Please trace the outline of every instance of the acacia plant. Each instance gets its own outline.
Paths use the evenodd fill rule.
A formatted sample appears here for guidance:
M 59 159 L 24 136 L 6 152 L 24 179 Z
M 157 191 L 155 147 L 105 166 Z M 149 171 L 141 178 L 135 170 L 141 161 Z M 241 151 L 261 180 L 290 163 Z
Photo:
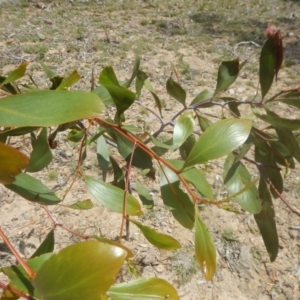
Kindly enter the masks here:
M 132 179 L 131 168 L 141 169 L 141 178 L 160 176 L 160 194 L 166 208 L 180 225 L 190 230 L 195 242 L 195 257 L 207 280 L 211 280 L 215 273 L 217 264 L 215 246 L 210 234 L 201 218 L 201 211 L 207 205 L 233 212 L 248 212 L 253 214 L 271 261 L 275 261 L 278 251 L 278 245 L 273 198 L 280 198 L 294 213 L 299 214 L 282 195 L 283 183 L 281 168 L 295 169 L 295 161 L 300 162 L 300 149 L 297 131 L 300 127 L 300 120 L 283 118 L 274 111 L 278 102 L 300 109 L 300 88 L 285 90 L 272 96 L 267 95 L 282 62 L 282 43 L 280 33 L 275 27 L 268 26 L 267 39 L 262 48 L 259 63 L 260 100 L 244 101 L 222 95 L 236 79 L 246 62 L 240 63 L 238 59 L 222 62 L 219 68 L 215 91 L 205 90 L 195 97 L 189 105 L 186 101 L 186 94 L 177 77 L 168 79 L 166 83 L 167 93 L 182 105 L 182 109 L 166 121 L 162 116 L 162 103 L 152 86 L 146 73 L 140 69 L 140 58 L 136 59 L 130 80 L 122 82 L 118 80 L 112 67 L 107 66 L 100 73 L 97 87 L 88 92 L 69 90 L 81 77 L 75 70 L 69 77 L 64 78 L 54 75 L 42 62 L 41 64 L 52 84 L 48 90 L 41 90 L 35 86 L 23 86 L 21 90 L 15 82 L 26 74 L 27 61 L 23 63 L 6 77 L 0 77 L 1 89 L 7 94 L 0 102 L 0 181 L 5 187 L 27 200 L 41 205 L 41 209 L 45 209 L 53 223 L 53 228 L 29 260 L 24 260 L 12 245 L 8 236 L 0 229 L 0 235 L 18 261 L 19 265 L 0 268 L 2 272 L 9 277 L 10 283 L 0 283 L 4 291 L 1 299 L 43 299 L 47 300 L 86 299 L 179 299 L 175 289 L 167 281 L 157 278 L 140 278 L 124 283 L 115 283 L 115 278 L 124 264 L 130 265 L 135 254 L 122 244 L 123 233 L 128 226 L 136 226 L 150 243 L 161 249 L 168 250 L 178 249 L 182 246 L 173 236 L 160 233 L 142 223 L 136 218 L 155 205 L 145 186 L 147 179 L 136 185 L 141 202 L 131 194 Z M 68 130 L 67 136 L 70 141 L 78 143 L 78 160 L 75 174 L 68 191 L 76 180 L 83 180 L 87 189 L 94 199 L 109 210 L 120 214 L 121 227 L 119 241 L 113 241 L 104 237 L 83 235 L 55 221 L 47 206 L 60 204 L 64 201 L 33 175 L 49 166 L 53 156 L 51 149 L 56 147 L 57 133 Z M 144 88 L 152 94 L 157 110 L 146 107 L 157 119 L 159 127 L 153 134 L 125 121 L 124 113 L 135 103 L 144 106 L 140 91 Z M 216 199 L 212 188 L 198 165 L 226 156 L 223 173 L 224 185 L 228 191 L 228 196 L 220 200 Z M 98 163 L 103 175 L 103 180 L 94 179 L 82 170 L 87 149 L 96 143 Z M 54 231 L 58 226 L 80 237 L 82 241 L 54 253 Z M 29 157 L 9 144 L 13 138 L 24 135 L 30 136 L 33 149 Z M 206 117 L 205 110 L 214 106 L 220 106 L 229 113 L 214 123 Z M 69 209 L 89 209 L 93 207 L 91 200 L 83 200 L 71 205 Z M 259 123 L 242 116 L 241 106 L 250 106 Z M 104 109 L 109 106 L 115 106 L 116 112 L 113 119 L 103 117 Z M 159 136 L 166 131 L 167 126 L 173 128 L 168 141 L 162 141 Z M 114 181 L 109 183 L 105 180 L 107 171 L 113 169 Z M 253 178 L 253 166 L 259 171 L 259 177 Z M 165 159 L 167 152 L 173 152 L 174 159 Z M 111 149 L 117 149 L 120 156 L 116 158 L 116 151 Z M 92 133 L 91 126 L 98 129 Z

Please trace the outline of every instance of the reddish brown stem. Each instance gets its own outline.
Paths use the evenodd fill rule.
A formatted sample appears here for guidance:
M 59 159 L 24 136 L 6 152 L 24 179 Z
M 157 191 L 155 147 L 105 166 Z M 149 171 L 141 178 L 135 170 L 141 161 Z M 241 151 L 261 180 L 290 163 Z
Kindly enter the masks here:
M 24 294 L 21 292 L 7 285 L 0 281 L 0 287 L 4 290 L 8 290 L 15 295 L 19 297 L 26 298 L 24 299 L 30 300 L 34 300 L 37 298 L 34 298 L 25 294 Z
M 36 274 L 36 272 L 27 265 L 25 261 L 16 250 L 10 242 L 9 240 L 4 233 L 0 227 L 0 235 L 5 243 L 11 251 L 16 258 L 17 260 L 24 269 L 29 278 L 33 278 Z

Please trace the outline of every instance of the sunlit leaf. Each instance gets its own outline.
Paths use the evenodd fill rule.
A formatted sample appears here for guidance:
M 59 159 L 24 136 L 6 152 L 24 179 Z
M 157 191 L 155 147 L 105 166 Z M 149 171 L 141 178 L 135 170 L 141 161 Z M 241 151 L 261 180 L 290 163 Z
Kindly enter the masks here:
M 157 231 L 134 220 L 130 219 L 130 221 L 136 225 L 142 232 L 145 237 L 149 242 L 155 246 L 160 249 L 169 250 L 173 250 L 181 248 L 181 246 L 179 242 L 175 239 L 169 235 L 158 233 Z
M 20 64 L 17 69 L 16 69 L 9 74 L 5 80 L 1 83 L 0 88 L 6 84 L 13 82 L 21 78 L 25 75 L 26 69 L 29 63 L 30 62 L 24 62 Z
M 117 300 L 163 300 L 179 300 L 179 296 L 173 286 L 166 281 L 162 279 L 158 278 L 147 278 L 149 279 L 140 278 L 127 283 L 123 283 L 115 285 L 110 287 L 107 293 L 112 299 Z
M 83 300 L 81 299 L 89 300 L 100 299 L 114 282 L 115 278 L 122 266 L 127 255 L 122 248 L 95 241 L 87 241 L 69 246 L 63 249 L 51 257 L 41 266 L 32 282 L 42 299 L 47 300 Z
M 1 268 L 1 270 L 11 281 L 9 285 L 11 287 L 25 294 L 29 294 L 35 297 L 39 298 L 39 295 L 37 291 L 33 286 L 24 269 L 20 265 L 16 265 L 16 266 L 5 267 Z M 48 253 L 44 254 L 29 260 L 25 262 L 31 269 L 35 271 L 39 270 L 44 263 L 54 254 L 52 253 Z
M 67 88 L 73 85 L 79 81 L 81 77 L 80 77 L 79 73 L 75 70 L 69 75 L 69 77 L 63 79 L 59 86 L 58 85 L 57 90 L 62 90 Z
M 231 61 L 223 61 L 220 66 L 218 72 L 217 84 L 216 89 L 214 93 L 214 95 L 216 95 L 221 92 L 225 90 L 232 84 L 233 84 L 237 77 L 238 76 L 240 67 L 239 66 L 239 59 L 235 59 Z
M 113 69 L 112 67 L 108 66 L 103 69 L 99 77 L 99 83 L 105 87 L 107 89 L 111 96 L 116 106 L 118 115 L 119 117 L 131 106 L 134 101 L 136 97 L 135 93 L 120 85 L 117 79 Z
M 167 81 L 166 86 L 167 91 L 169 95 L 179 102 L 185 106 L 186 96 L 186 91 L 176 82 L 170 77 Z
M 148 75 L 144 72 L 139 70 L 137 74 L 136 82 L 135 84 L 137 96 L 138 99 L 140 97 L 142 88 L 144 85 L 145 81 L 148 77 Z
M 270 258 L 271 262 L 275 261 L 277 256 L 279 247 L 278 236 L 276 228 L 275 215 L 274 207 L 272 201 L 267 185 L 262 177 L 259 184 L 259 196 L 261 200 L 261 204 L 262 208 L 260 213 L 254 215 L 255 220 L 258 226 L 261 233 L 262 237 Z
M 108 170 L 110 162 L 109 153 L 107 145 L 105 138 L 104 138 L 102 134 L 97 140 L 97 157 L 98 163 L 102 172 L 106 172 Z
M 96 87 L 92 92 L 99 96 L 102 101 L 106 106 L 114 104 L 114 102 L 110 94 L 107 89 L 103 86 L 99 85 L 101 86 Z
M 201 135 L 191 151 L 187 158 L 184 166 L 186 167 L 205 162 L 209 160 L 218 158 L 223 156 L 229 153 L 237 148 L 243 144 L 247 140 L 253 123 L 247 120 L 235 119 L 226 119 L 217 122 L 207 128 L 205 132 Z
M 95 199 L 99 201 L 103 205 L 112 211 L 120 213 L 123 213 L 123 203 L 124 195 L 125 191 L 110 184 L 100 181 L 88 176 L 84 176 L 85 181 L 87 189 L 88 189 Z M 126 214 L 134 216 L 138 216 L 143 214 L 141 207 L 137 199 L 130 194 L 128 194 L 127 197 Z
M 104 106 L 99 97 L 92 93 L 77 91 L 40 91 L 26 94 L 20 94 L 6 97 L 1 99 L 0 104 L 0 126 L 9 127 L 42 126 L 47 127 L 69 122 L 80 119 L 98 117 L 104 110 Z
M 251 213 L 255 214 L 260 212 L 261 208 L 261 203 L 259 198 L 258 191 L 255 185 L 250 185 L 249 189 L 238 195 L 236 193 L 246 188 L 251 182 L 251 176 L 249 172 L 243 164 L 239 161 L 235 163 L 235 154 L 230 153 L 227 158 L 224 165 L 224 171 L 223 173 L 224 183 L 228 190 L 230 195 L 235 194 L 234 200 L 245 210 Z
M 215 247 L 210 234 L 207 229 L 205 225 L 200 218 L 199 212 L 197 207 L 195 205 L 195 249 L 196 259 L 199 265 L 203 270 L 206 280 L 212 280 L 213 277 L 216 271 L 216 252 Z
M 212 98 L 214 94 L 213 92 L 208 90 L 205 90 L 203 91 L 194 98 L 190 104 L 191 105 L 193 105 L 197 104 L 201 105 L 201 102 L 204 102 Z
M 177 148 L 182 145 L 185 141 L 191 134 L 195 125 L 195 122 L 193 117 L 193 113 L 192 111 L 188 111 L 188 112 L 181 114 L 179 118 L 177 120 L 174 127 L 173 136 L 173 144 L 175 148 Z
M 155 101 L 156 105 L 159 110 L 161 117 L 162 115 L 162 105 L 161 101 L 155 92 L 152 86 L 150 81 L 147 78 L 144 82 L 144 86 L 152 95 Z
M 177 175 L 172 171 L 168 168 L 164 167 L 160 172 L 160 182 L 161 194 L 163 201 L 166 206 L 166 208 L 170 210 L 176 220 L 183 226 L 187 228 L 192 229 L 194 224 L 194 206 L 186 193 L 182 191 L 179 186 L 179 180 Z
M 52 161 L 53 156 L 49 146 L 47 134 L 47 128 L 43 128 L 40 133 L 36 141 L 35 142 L 33 150 L 30 156 L 30 160 L 28 166 L 26 167 L 26 171 L 29 172 L 36 172 L 40 171 L 50 164 L 49 163 Z
M 26 155 L 14 148 L 8 145 L 1 143 L 0 144 L 0 183 L 4 184 L 8 184 L 14 182 L 15 178 L 15 176 L 21 172 L 27 165 L 29 161 L 29 159 Z
M 54 248 L 55 241 L 54 236 L 54 229 L 52 229 L 47 235 L 46 237 L 40 245 L 36 250 L 31 256 L 31 259 L 35 257 L 41 256 L 43 254 L 53 252 Z
M 82 210 L 88 210 L 93 208 L 94 206 L 91 200 L 90 199 L 86 199 L 86 200 L 79 201 L 74 203 L 74 204 L 67 206 L 68 207 L 73 209 Z
M 6 185 L 7 188 L 18 194 L 22 197 L 32 202 L 38 203 L 44 205 L 53 205 L 57 204 L 62 201 L 39 180 L 25 173 L 21 173 L 16 176 L 16 180 L 13 183 Z
M 141 60 L 139 56 L 136 56 L 133 68 L 131 77 L 128 81 L 124 86 L 128 88 L 136 77 L 138 76 L 138 72 L 141 70 L 139 70 L 140 64 L 140 60 Z
M 39 61 L 40 64 L 43 69 L 43 70 L 49 79 L 53 78 L 55 75 L 55 73 L 48 68 L 42 61 Z
M 152 209 L 154 205 L 154 204 L 153 200 L 148 191 L 139 181 L 136 181 L 136 185 L 137 191 L 139 195 L 140 199 L 145 207 L 149 210 L 153 210 Z
M 72 130 L 68 132 L 67 139 L 72 142 L 76 143 L 82 140 L 82 139 L 85 135 L 86 134 L 86 130 L 84 129 L 79 130 L 73 129 Z

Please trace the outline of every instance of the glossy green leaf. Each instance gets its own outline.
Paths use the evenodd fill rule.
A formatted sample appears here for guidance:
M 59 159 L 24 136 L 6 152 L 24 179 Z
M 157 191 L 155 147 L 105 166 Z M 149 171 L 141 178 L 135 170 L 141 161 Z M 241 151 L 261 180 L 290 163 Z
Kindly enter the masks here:
M 9 74 L 5 80 L 1 83 L 0 88 L 6 84 L 13 82 L 21 78 L 25 75 L 26 69 L 29 63 L 30 62 L 24 62 L 20 64 L 17 69 L 16 69 Z
M 131 84 L 133 81 L 138 75 L 140 64 L 140 57 L 138 56 L 136 56 L 133 68 L 131 77 L 128 81 L 124 86 L 128 88 L 129 86 L 130 88 Z
M 26 155 L 14 148 L 8 145 L 1 143 L 0 144 L 0 183 L 4 184 L 8 184 L 14 182 L 15 180 L 15 176 L 21 172 L 27 165 L 29 161 L 29 159 Z
M 283 192 L 283 181 L 282 176 L 280 172 L 280 168 L 277 167 L 276 161 L 274 155 L 274 153 L 270 152 L 268 148 L 267 149 L 263 149 L 256 146 L 255 149 L 255 159 L 257 162 L 262 164 L 262 168 L 260 170 L 261 175 L 263 178 L 267 177 L 272 183 L 280 194 Z M 276 192 L 271 188 L 271 192 L 274 198 L 278 198 L 278 196 Z
M 192 229 L 194 225 L 194 206 L 191 201 L 188 195 L 180 189 L 179 185 L 180 185 L 178 177 L 173 171 L 168 168 L 164 167 L 160 172 L 160 181 L 161 195 L 166 208 L 170 210 L 176 220 L 183 226 L 188 229 Z
M 99 166 L 102 171 L 103 172 L 107 172 L 109 168 L 110 160 L 109 156 L 109 152 L 106 141 L 103 135 L 101 135 L 97 140 L 97 158 Z
M 107 89 L 103 86 L 99 85 L 101 86 L 96 87 L 92 92 L 99 96 L 102 101 L 106 106 L 115 104 L 110 94 Z
M 73 129 L 72 130 L 68 132 L 67 139 L 70 141 L 75 143 L 80 142 L 85 135 L 86 134 L 86 130 L 84 129 L 81 130 Z
M 300 119 L 290 119 L 282 118 L 278 116 L 263 115 L 259 114 L 254 111 L 255 116 L 256 116 L 260 119 L 274 126 L 275 127 L 280 127 L 284 129 L 291 130 L 296 130 L 300 129 Z
M 84 176 L 85 181 L 87 189 L 88 189 L 95 199 L 99 201 L 103 205 L 112 211 L 120 213 L 123 213 L 123 203 L 124 195 L 125 191 L 110 184 L 100 181 L 88 176 Z M 138 216 L 143 214 L 141 207 L 137 199 L 130 194 L 128 194 L 127 197 L 126 214 L 133 216 Z
M 212 279 L 216 271 L 216 252 L 215 247 L 210 234 L 207 229 L 205 225 L 200 218 L 199 212 L 197 207 L 195 205 L 195 249 L 196 259 L 198 263 L 200 268 L 203 268 L 204 275 L 207 281 Z
M 1 271 L 11 280 L 9 284 L 9 286 L 25 294 L 29 294 L 37 298 L 40 298 L 38 293 L 35 289 L 27 275 L 24 269 L 20 265 L 17 265 L 13 266 L 1 268 Z M 47 253 L 29 260 L 26 262 L 29 267 L 34 271 L 38 271 L 41 267 L 53 254 L 54 253 Z
M 43 128 L 40 133 L 36 141 L 35 142 L 33 150 L 31 154 L 29 163 L 26 169 L 27 172 L 36 172 L 40 171 L 50 164 L 49 163 L 52 161 L 53 156 L 49 146 L 47 134 L 47 128 Z
M 251 176 L 249 172 L 245 166 L 239 161 L 235 163 L 235 158 L 236 158 L 234 154 L 230 153 L 227 158 L 224 165 L 224 171 L 223 173 L 224 183 L 228 190 L 230 195 L 235 195 L 234 199 L 244 210 L 249 212 L 255 214 L 259 213 L 261 209 L 261 203 L 259 197 L 257 188 L 253 185 L 248 189 L 240 194 L 236 195 L 236 193 L 246 188 L 251 182 Z
M 162 105 L 161 101 L 155 92 L 152 86 L 150 81 L 147 78 L 144 82 L 144 86 L 152 95 L 155 101 L 156 105 L 159 110 L 161 117 L 162 115 Z
M 148 77 L 148 75 L 144 72 L 139 70 L 137 74 L 135 86 L 137 95 L 137 98 L 139 98 L 141 94 L 142 87 L 144 86 L 145 81 Z
M 237 148 L 243 144 L 247 139 L 250 133 L 252 125 L 252 122 L 247 120 L 235 119 L 232 118 L 219 121 L 207 128 L 205 132 L 201 135 L 191 151 L 187 158 L 184 166 L 186 167 L 201 163 L 224 156 Z
M 94 206 L 91 200 L 90 199 L 86 199 L 86 200 L 79 201 L 71 205 L 67 206 L 68 207 L 73 209 L 82 210 L 88 210 L 93 208 Z
M 176 100 L 185 106 L 187 105 L 185 104 L 186 98 L 186 91 L 176 82 L 170 77 L 169 77 L 168 81 L 167 79 L 166 87 L 168 94 Z
M 180 244 L 177 240 L 170 236 L 165 234 L 159 233 L 155 230 L 149 227 L 144 225 L 137 221 L 130 219 L 130 222 L 134 223 L 141 231 L 147 240 L 153 245 L 160 249 L 169 250 L 175 250 L 181 248 Z
M 232 84 L 233 84 L 237 77 L 238 76 L 240 67 L 239 66 L 239 59 L 235 59 L 231 61 L 223 61 L 220 66 L 218 72 L 217 84 L 216 89 L 214 93 L 214 95 L 216 95 L 225 90 Z
M 69 122 L 80 119 L 98 117 L 104 110 L 104 106 L 98 96 L 92 93 L 77 91 L 40 91 L 26 94 L 20 94 L 6 97 L 1 99 L 0 104 L 0 126 L 9 127 L 42 126 L 47 127 Z
M 197 115 L 198 122 L 200 127 L 203 132 L 210 126 L 213 124 L 209 119 L 198 114 Z
M 197 190 L 200 194 L 202 196 L 207 198 L 211 200 L 214 200 L 214 195 L 212 189 L 210 185 L 203 174 L 199 169 L 195 168 L 191 168 L 183 171 L 181 174 L 185 180 L 193 185 Z
M 40 296 L 44 300 L 83 300 L 81 299 L 89 300 L 100 299 L 114 282 L 115 278 L 123 264 L 127 254 L 122 248 L 95 241 L 86 241 L 66 247 L 51 257 L 41 266 L 32 282 Z
M 175 149 L 182 145 L 188 137 L 192 134 L 195 124 L 192 111 L 188 111 L 180 115 L 175 124 L 173 134 L 173 144 L 175 148 Z
M 113 300 L 161 300 L 178 300 L 180 299 L 176 291 L 172 285 L 166 281 L 162 279 L 158 278 L 147 278 L 149 279 L 140 278 L 127 283 L 123 283 L 111 286 L 107 293 Z
M 270 89 L 274 79 L 275 73 L 276 61 L 276 57 L 274 54 L 274 42 L 272 38 L 269 38 L 264 44 L 261 53 L 260 57 L 259 76 L 262 98 L 263 99 Z
M 143 184 L 142 184 L 138 181 L 136 181 L 136 185 L 137 191 L 139 195 L 139 197 L 143 204 L 148 210 L 152 210 L 154 204 L 153 200 L 148 191 L 144 186 Z
M 259 184 L 259 195 L 261 200 L 261 204 L 262 208 L 260 213 L 254 215 L 255 220 L 258 226 L 270 258 L 271 262 L 275 261 L 278 253 L 279 247 L 278 235 L 276 229 L 275 214 L 274 207 L 272 201 L 267 185 L 262 177 Z
M 53 252 L 54 248 L 55 241 L 54 236 L 54 229 L 52 229 L 47 235 L 46 237 L 40 245 L 36 250 L 31 256 L 30 258 L 38 257 L 46 253 L 48 253 Z
M 119 117 L 131 106 L 134 101 L 136 97 L 135 93 L 120 85 L 117 79 L 113 69 L 113 68 L 109 66 L 105 68 L 104 68 L 101 73 L 99 77 L 99 83 L 105 87 L 107 89 L 111 96 L 116 106 L 118 115 Z
M 213 95 L 214 95 L 212 91 L 206 90 L 204 90 L 195 97 L 190 104 L 190 105 L 194 105 L 197 104 L 201 105 L 201 103 L 209 100 L 212 99 Z
M 39 180 L 25 173 L 21 173 L 16 176 L 16 180 L 13 183 L 6 185 L 7 188 L 18 194 L 22 197 L 32 202 L 38 203 L 42 205 L 53 205 L 57 204 L 62 201 Z
M 127 258 L 131 258 L 135 256 L 134 255 L 132 251 L 128 248 L 119 242 L 110 240 L 106 238 L 97 236 L 95 235 L 90 236 L 90 237 L 95 239 L 100 242 L 115 246 L 119 247 L 126 251 L 127 253 Z
M 67 88 L 73 85 L 79 81 L 81 77 L 80 77 L 79 73 L 75 70 L 69 75 L 69 77 L 63 79 L 59 86 L 58 85 L 57 90 L 62 90 Z
M 179 148 L 179 151 L 182 159 L 185 160 L 188 156 L 190 153 L 196 142 L 196 139 L 194 134 L 191 134 Z

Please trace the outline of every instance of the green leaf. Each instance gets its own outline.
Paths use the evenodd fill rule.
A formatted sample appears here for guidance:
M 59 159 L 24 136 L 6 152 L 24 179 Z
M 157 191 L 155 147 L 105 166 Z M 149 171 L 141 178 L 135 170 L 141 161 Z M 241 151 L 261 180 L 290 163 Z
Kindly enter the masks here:
M 173 171 L 166 167 L 164 167 L 160 172 L 160 182 L 161 194 L 163 201 L 166 206 L 171 212 L 176 220 L 183 226 L 188 229 L 192 229 L 194 224 L 194 206 L 191 201 L 188 195 L 179 188 L 180 183 L 177 175 Z
M 211 200 L 214 200 L 214 195 L 212 189 L 210 185 L 203 174 L 199 169 L 195 168 L 191 168 L 189 169 L 183 171 L 185 172 L 181 173 L 181 174 L 185 180 L 193 185 L 197 190 L 200 194 L 200 195 L 205 197 Z
M 72 130 L 68 132 L 67 139 L 72 142 L 76 143 L 82 140 L 82 139 L 85 135 L 86 134 L 86 130 L 84 129 L 81 130 L 73 129 Z
M 136 185 L 137 191 L 139 195 L 139 197 L 143 204 L 148 210 L 152 210 L 154 205 L 154 204 L 153 200 L 148 191 L 139 181 L 136 181 Z
M 249 212 L 255 214 L 259 213 L 261 209 L 261 203 L 259 197 L 257 188 L 253 185 L 248 189 L 242 193 L 238 195 L 235 194 L 246 188 L 251 182 L 251 176 L 249 172 L 243 164 L 239 161 L 235 163 L 235 158 L 236 158 L 234 154 L 230 153 L 227 158 L 224 165 L 224 171 L 223 173 L 224 183 L 228 190 L 230 195 L 235 195 L 234 199 L 244 210 Z
M 155 246 L 160 249 L 169 250 L 175 250 L 181 248 L 180 244 L 177 240 L 170 236 L 165 234 L 159 233 L 157 231 L 134 220 L 130 219 L 130 221 L 136 225 L 142 232 L 145 237 L 149 242 Z
M 1 99 L 0 104 L 0 126 L 9 127 L 38 126 L 42 126 L 44 127 L 57 125 L 81 119 L 97 117 L 104 111 L 104 106 L 98 96 L 92 93 L 77 91 L 39 91 L 26 94 L 20 94 L 6 97 Z
M 18 127 L 20 128 L 16 128 L 3 131 L 0 134 L 1 137 L 13 136 L 17 136 L 24 135 L 28 133 L 30 133 L 38 129 L 40 127 Z
M 148 75 L 144 72 L 140 70 L 138 70 L 135 86 L 136 88 L 137 98 L 139 98 L 141 94 L 142 87 L 144 86 L 145 81 L 148 77 Z
M 114 175 L 114 179 L 112 183 L 115 186 L 123 190 L 125 189 L 125 175 L 118 163 L 113 157 L 114 156 L 110 156 L 110 160 L 113 170 Z
M 20 64 L 17 69 L 16 69 L 9 74 L 5 80 L 1 83 L 0 88 L 6 84 L 13 82 L 21 78 L 25 75 L 26 69 L 29 63 L 30 62 L 24 62 Z
M 84 210 L 88 210 L 93 208 L 94 206 L 91 200 L 90 199 L 86 199 L 86 200 L 79 201 L 71 205 L 65 207 L 73 208 L 71 209 Z
M 63 79 L 59 86 L 58 85 L 57 90 L 62 90 L 67 88 L 73 85 L 79 81 L 81 77 L 80 77 L 79 73 L 75 70 L 69 75 L 69 77 Z
M 102 101 L 104 104 L 106 106 L 114 104 L 114 102 L 110 94 L 107 89 L 103 86 L 99 86 L 92 90 L 92 93 L 94 93 L 99 96 Z
M 206 280 L 212 280 L 213 277 L 216 271 L 216 252 L 215 247 L 210 234 L 207 229 L 205 225 L 200 218 L 199 212 L 197 206 L 195 206 L 195 249 L 196 259 L 199 265 L 203 269 Z
M 43 128 L 40 133 L 36 141 L 35 142 L 33 150 L 31 154 L 29 163 L 26 169 L 27 172 L 36 172 L 40 171 L 50 164 L 49 163 L 52 161 L 53 156 L 49 146 L 47 135 L 47 128 Z
M 99 181 L 93 178 L 88 176 L 84 176 L 85 181 L 87 189 L 88 189 L 95 199 L 99 201 L 103 205 L 112 211 L 120 213 L 123 213 L 123 203 L 124 195 L 125 191 L 110 184 Z M 138 216 L 143 214 L 141 207 L 137 199 L 130 194 L 128 194 L 127 197 L 126 214 L 133 216 Z
M 166 86 L 167 91 L 169 95 L 182 104 L 183 104 L 184 108 L 186 105 L 185 103 L 186 99 L 186 91 L 176 82 L 170 77 L 167 81 Z
M 130 88 L 131 84 L 133 81 L 138 75 L 140 64 L 140 57 L 138 56 L 136 56 L 133 68 L 132 74 L 130 79 L 129 80 L 124 86 L 128 88 L 129 86 Z
M 275 215 L 274 207 L 272 201 L 267 185 L 262 177 L 259 184 L 259 196 L 261 200 L 261 204 L 262 208 L 260 213 L 254 215 L 255 220 L 258 226 L 261 233 L 262 237 L 270 258 L 271 262 L 275 261 L 278 253 L 279 245 L 278 236 L 276 228 Z
M 126 251 L 127 253 L 127 258 L 131 258 L 135 256 L 134 255 L 131 250 L 119 242 L 110 240 L 106 238 L 97 236 L 95 235 L 93 235 L 89 237 L 92 238 L 93 238 L 100 242 L 115 246 L 119 247 Z
M 102 134 L 97 140 L 97 157 L 98 163 L 102 172 L 107 172 L 109 168 L 110 159 L 109 157 L 109 153 L 107 145 L 105 138 L 104 138 Z
M 233 84 L 237 77 L 239 73 L 240 66 L 239 65 L 239 59 L 233 59 L 235 60 L 227 61 L 223 61 L 220 66 L 218 72 L 217 84 L 216 89 L 214 93 L 214 95 L 216 95 L 225 90 L 231 85 Z
M 16 180 L 13 183 L 6 185 L 7 188 L 18 194 L 22 197 L 30 201 L 43 205 L 54 205 L 62 201 L 39 180 L 25 173 L 21 173 L 16 176 Z
M 197 115 L 198 122 L 200 127 L 203 132 L 209 127 L 213 124 L 209 119 L 202 116 L 198 114 Z
M 35 258 L 33 257 L 38 257 L 46 253 L 48 253 L 53 252 L 54 248 L 55 241 L 54 236 L 54 230 L 52 229 L 47 235 L 46 237 L 40 245 L 36 250 L 31 256 L 30 259 Z
M 186 140 L 179 148 L 180 154 L 182 159 L 185 160 L 188 156 L 190 153 L 196 142 L 196 139 L 194 134 L 191 134 Z
M 38 293 L 33 286 L 24 269 L 20 265 L 16 265 L 14 266 L 13 266 L 1 268 L 1 270 L 11 281 L 9 284 L 9 286 L 25 294 L 28 294 L 33 296 L 37 298 L 39 298 L 39 294 Z M 26 263 L 32 270 L 37 271 L 41 268 L 41 266 L 54 254 L 52 253 L 47 253 L 29 260 Z
M 260 84 L 261 88 L 262 98 L 263 99 L 270 89 L 274 79 L 275 73 L 276 61 L 276 57 L 274 54 L 274 40 L 270 37 L 264 44 L 261 52 L 260 59 L 259 76 Z
M 260 119 L 274 126 L 274 127 L 278 127 L 289 130 L 296 130 L 300 129 L 300 119 L 288 119 L 282 118 L 278 116 L 263 115 L 259 114 L 254 111 L 255 116 L 256 116 Z
M 119 117 L 131 106 L 134 101 L 136 97 L 135 93 L 120 85 L 117 79 L 113 69 L 113 68 L 109 66 L 105 68 L 104 68 L 101 73 L 99 77 L 99 83 L 105 87 L 107 89 L 111 96 L 115 104 L 117 109 L 117 113 Z
M 194 146 L 186 160 L 184 167 L 186 167 L 201 163 L 224 156 L 237 148 L 243 144 L 247 139 L 250 133 L 252 125 L 252 122 L 247 120 L 235 119 L 226 119 L 217 122 L 210 126 L 206 130 L 200 137 Z
M 0 183 L 4 184 L 8 184 L 11 183 L 15 181 L 15 176 L 21 172 L 27 165 L 29 161 L 29 158 L 21 152 L 10 146 L 2 143 L 0 143 Z
M 6 77 L 0 75 L 0 89 L 1 89 L 13 95 L 18 94 L 19 92 L 18 88 L 14 85 L 9 83 L 5 84 L 1 84 L 6 80 Z
M 107 293 L 113 300 L 159 300 L 178 300 L 180 299 L 176 291 L 171 284 L 164 280 L 159 278 L 147 278 L 149 279 L 140 278 L 127 283 L 123 283 L 111 286 Z
M 207 101 L 212 98 L 214 94 L 213 93 L 213 92 L 206 89 L 207 90 L 205 90 L 200 93 L 194 98 L 190 104 L 190 105 L 201 104 L 201 102 L 203 102 Z
M 195 124 L 192 111 L 188 111 L 180 115 L 175 124 L 173 134 L 173 144 L 175 148 L 175 149 L 182 145 L 188 137 L 192 134 Z
M 161 117 L 162 115 L 162 105 L 161 101 L 155 92 L 152 86 L 150 81 L 147 78 L 144 83 L 144 87 L 151 93 L 155 101 L 156 105 L 158 107 Z
M 122 248 L 95 241 L 87 241 L 66 247 L 51 257 L 41 266 L 32 282 L 42 299 L 47 300 L 81 300 L 83 299 L 88 300 L 101 299 L 109 288 L 114 282 L 115 278 L 122 266 L 126 257 L 126 252 Z
M 55 73 L 48 68 L 42 61 L 39 61 L 40 64 L 43 69 L 43 70 L 49 79 L 53 78 L 55 75 Z

